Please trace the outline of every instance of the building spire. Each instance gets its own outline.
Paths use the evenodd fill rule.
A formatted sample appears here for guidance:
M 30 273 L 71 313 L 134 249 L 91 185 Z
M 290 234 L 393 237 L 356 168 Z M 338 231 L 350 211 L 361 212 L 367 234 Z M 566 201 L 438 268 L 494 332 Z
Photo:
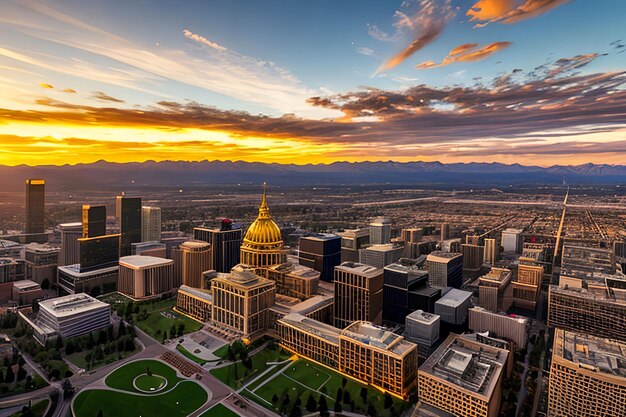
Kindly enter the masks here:
M 259 217 L 268 218 L 270 217 L 269 212 L 269 208 L 267 204 L 266 197 L 266 182 L 263 183 L 262 194 L 262 199 L 261 204 L 259 208 Z

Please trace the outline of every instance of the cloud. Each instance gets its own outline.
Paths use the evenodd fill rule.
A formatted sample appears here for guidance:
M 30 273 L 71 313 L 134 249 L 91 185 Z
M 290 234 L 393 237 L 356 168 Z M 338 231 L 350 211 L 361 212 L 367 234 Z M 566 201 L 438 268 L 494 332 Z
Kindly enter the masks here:
M 104 101 L 119 103 L 124 103 L 125 101 L 108 95 L 103 92 L 99 91 L 96 91 L 92 93 L 91 97 L 97 100 Z
M 357 49 L 357 53 L 367 56 L 372 56 L 374 55 L 374 51 L 372 49 L 365 47 L 360 47 L 358 48 Z
M 577 55 L 573 57 L 567 58 L 561 58 L 556 61 L 548 72 L 548 76 L 552 77 L 566 73 L 585 66 L 593 61 L 601 55 L 597 53 L 591 53 L 589 54 L 583 54 Z
M 50 84 L 46 83 L 41 83 L 38 85 L 42 88 L 47 89 L 54 89 L 54 86 Z
M 483 27 L 491 23 L 498 22 L 507 24 L 511 24 L 541 15 L 558 6 L 566 3 L 570 0 L 524 0 L 523 3 L 513 0 L 480 0 L 467 11 L 466 15 L 470 17 L 470 21 L 478 21 L 473 28 Z
M 201 44 L 222 52 L 226 51 L 227 48 L 217 43 L 211 41 L 201 35 L 195 34 L 185 28 L 183 31 L 185 37 L 189 39 L 193 40 Z
M 379 74 L 395 67 L 412 55 L 435 40 L 441 33 L 445 25 L 457 13 L 451 6 L 450 0 L 446 0 L 440 4 L 432 0 L 425 0 L 420 3 L 416 12 L 410 14 L 396 10 L 394 26 L 396 30 L 395 38 L 400 38 L 401 34 L 409 35 L 412 39 L 409 44 L 400 51 L 380 65 L 374 74 Z
M 457 46 L 443 59 L 441 63 L 436 63 L 432 61 L 425 61 L 415 66 L 418 69 L 427 69 L 445 66 L 457 62 L 473 62 L 482 60 L 511 45 L 511 42 L 495 42 L 484 46 L 478 49 L 478 44 L 474 43 L 469 43 Z
M 67 89 L 63 89 L 62 92 L 71 94 L 75 94 L 77 93 L 76 90 L 69 88 L 65 88 Z

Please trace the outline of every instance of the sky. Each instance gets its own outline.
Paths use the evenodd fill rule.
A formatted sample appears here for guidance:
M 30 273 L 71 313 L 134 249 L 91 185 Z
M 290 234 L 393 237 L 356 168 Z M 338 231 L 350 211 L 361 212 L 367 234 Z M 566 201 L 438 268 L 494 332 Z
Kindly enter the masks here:
M 238 160 L 295 164 L 393 160 L 397 161 L 490 162 L 543 166 L 594 163 L 623 164 L 626 156 L 626 2 L 619 0 L 424 0 L 418 1 L 372 0 L 267 1 L 219 0 L 208 1 L 88 0 L 23 1 L 4 0 L 0 4 L 0 165 L 60 165 L 106 161 L 123 162 L 154 160 Z

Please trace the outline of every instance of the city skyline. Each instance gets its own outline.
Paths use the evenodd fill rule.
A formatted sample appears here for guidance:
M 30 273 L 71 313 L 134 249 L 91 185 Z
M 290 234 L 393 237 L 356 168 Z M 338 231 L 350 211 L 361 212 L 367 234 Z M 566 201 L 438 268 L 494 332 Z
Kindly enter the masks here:
M 537 2 L 531 0 L 354 2 L 301 4 L 226 2 L 171 4 L 11 1 L 2 5 L 0 52 L 0 143 L 0 165 L 56 165 L 94 162 L 103 159 L 114 162 L 140 162 L 148 160 L 236 160 L 301 164 L 370 160 L 519 163 L 529 165 L 620 163 L 624 157 L 625 71 L 620 17 L 626 6 L 617 1 L 603 2 L 602 7 L 587 2 L 559 0 Z

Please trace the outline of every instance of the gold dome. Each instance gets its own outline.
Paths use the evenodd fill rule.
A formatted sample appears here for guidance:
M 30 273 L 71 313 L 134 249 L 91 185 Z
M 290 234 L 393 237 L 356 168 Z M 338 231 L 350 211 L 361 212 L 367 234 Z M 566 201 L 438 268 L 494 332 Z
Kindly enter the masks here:
M 272 219 L 269 212 L 269 208 L 266 201 L 266 185 L 264 182 L 263 187 L 263 191 L 261 204 L 259 208 L 259 213 L 257 218 L 249 227 L 244 237 L 242 246 L 258 249 L 279 249 L 283 247 L 283 242 L 280 230 L 276 223 Z

